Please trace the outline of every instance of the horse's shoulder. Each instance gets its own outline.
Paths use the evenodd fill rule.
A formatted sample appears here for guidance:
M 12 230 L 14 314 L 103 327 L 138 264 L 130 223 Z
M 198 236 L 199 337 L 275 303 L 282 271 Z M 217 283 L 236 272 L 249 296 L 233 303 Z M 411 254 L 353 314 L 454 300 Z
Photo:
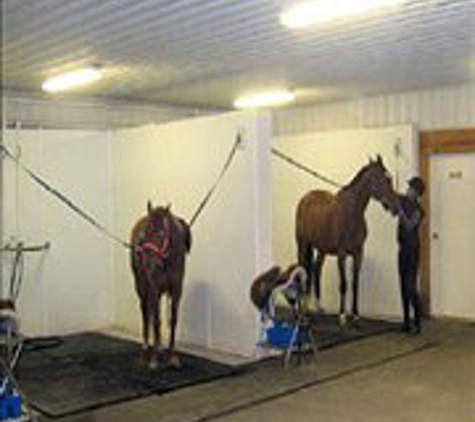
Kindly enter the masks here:
M 140 238 L 148 223 L 148 218 L 147 216 L 143 216 L 142 218 L 138 220 L 136 224 L 133 227 L 131 232 L 131 236 L 132 242 L 136 241 L 139 237 Z

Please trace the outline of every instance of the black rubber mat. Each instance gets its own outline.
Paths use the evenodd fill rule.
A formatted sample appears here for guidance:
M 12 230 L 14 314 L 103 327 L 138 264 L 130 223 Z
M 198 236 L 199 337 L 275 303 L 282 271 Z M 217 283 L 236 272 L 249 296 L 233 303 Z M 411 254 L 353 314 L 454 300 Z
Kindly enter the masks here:
M 342 328 L 339 323 L 339 319 L 338 315 L 321 313 L 315 313 L 311 315 L 313 333 L 319 350 L 327 349 L 353 341 L 376 335 L 399 330 L 400 324 L 378 319 L 362 318 L 355 322 L 349 322 L 346 326 Z
M 163 394 L 184 387 L 235 374 L 239 371 L 236 367 L 223 364 L 189 354 L 180 353 L 181 369 L 171 368 L 163 362 L 156 371 L 149 370 L 142 358 L 140 345 L 134 342 L 95 333 L 85 333 L 63 337 L 61 344 L 54 348 L 26 351 L 22 354 L 17 370 L 18 380 L 23 391 L 37 410 L 50 417 L 60 417 L 152 394 Z

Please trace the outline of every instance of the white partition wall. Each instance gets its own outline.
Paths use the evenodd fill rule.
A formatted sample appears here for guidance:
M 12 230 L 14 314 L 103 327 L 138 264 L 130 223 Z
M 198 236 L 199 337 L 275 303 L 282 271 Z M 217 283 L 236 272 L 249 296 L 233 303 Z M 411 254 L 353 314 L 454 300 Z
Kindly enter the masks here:
M 3 173 L 4 190 L 1 204 L 4 212 L 3 235 L 5 242 L 21 241 L 28 245 L 35 245 L 51 242 L 50 250 L 40 253 L 29 253 L 25 255 L 25 270 L 19 302 L 19 310 L 23 331 L 29 335 L 61 334 L 106 327 L 112 324 L 114 300 L 112 294 L 112 247 L 109 241 L 41 188 L 10 160 L 5 158 Z M 55 187 L 74 200 L 104 224 L 111 225 L 110 192 L 110 169 L 109 162 L 110 138 L 106 132 L 18 130 L 5 132 L 5 144 L 22 162 Z M 5 292 L 11 271 L 12 255 L 3 254 L 4 269 L 2 283 Z
M 253 354 L 257 326 L 249 295 L 250 285 L 255 276 L 275 263 L 286 266 L 295 261 L 294 214 L 299 199 L 310 189 L 329 187 L 271 155 L 271 119 L 268 113 L 247 112 L 193 119 L 174 123 L 109 132 L 67 131 L 8 131 L 5 138 L 8 147 L 41 176 L 87 211 L 120 238 L 127 240 L 133 225 L 145 213 L 148 199 L 155 204 L 171 204 L 175 214 L 189 220 L 219 173 L 238 135 L 242 136 L 242 144 L 216 192 L 192 229 L 193 245 L 188 259 L 179 326 L 179 340 L 219 350 L 247 355 Z M 2 200 L 4 241 L 15 239 L 30 243 L 51 242 L 51 250 L 28 257 L 20 304 L 20 313 L 26 334 L 60 334 L 117 325 L 138 336 L 140 332 L 140 313 L 129 263 L 129 251 L 97 231 L 33 182 L 9 160 L 5 160 L 2 179 L 4 189 Z M 417 172 L 416 132 L 410 125 L 378 129 L 316 133 L 275 139 L 274 146 L 325 175 L 342 183 L 348 182 L 370 156 L 382 155 L 400 190 L 405 189 L 405 180 Z M 362 314 L 398 315 L 400 310 L 396 263 L 395 220 L 376 203 L 371 203 L 368 210 L 369 234 L 362 273 L 361 296 Z M 328 309 L 335 309 L 338 301 L 337 273 L 334 259 L 329 259 L 324 270 L 324 303 Z M 5 271 L 10 262 L 4 257 Z
M 229 169 L 208 205 L 193 227 L 193 246 L 189 257 L 179 327 L 179 340 L 249 356 L 253 351 L 256 335 L 255 313 L 249 299 L 250 284 L 255 275 L 271 264 L 270 195 L 270 164 L 271 122 L 268 113 L 236 113 L 217 117 L 193 119 L 177 123 L 112 132 L 18 130 L 6 132 L 6 145 L 25 164 L 117 235 L 126 241 L 134 223 L 145 213 L 147 200 L 157 204 L 171 203 L 175 213 L 188 220 L 217 177 L 238 135 L 242 137 L 242 143 Z M 1 206 L 4 213 L 3 232 L 5 242 L 20 240 L 28 244 L 51 243 L 51 249 L 41 254 L 27 255 L 26 271 L 19 303 L 24 332 L 31 335 L 60 334 L 117 325 L 136 334 L 140 332 L 138 301 L 135 294 L 127 249 L 107 238 L 34 182 L 10 160 L 5 160 L 2 178 L 4 189 Z M 11 258 L 4 254 L 3 287 L 7 284 Z
M 270 153 L 271 123 L 268 114 L 235 113 L 223 116 L 193 119 L 181 122 L 121 131 L 116 133 L 112 160 L 114 169 L 113 187 L 115 231 L 127 237 L 134 222 L 146 212 L 146 202 L 149 198 L 154 204 L 172 204 L 172 211 L 188 221 L 219 173 L 239 133 L 243 142 L 214 196 L 192 228 L 193 244 L 187 263 L 184 292 L 179 325 L 179 337 L 181 341 L 197 344 L 214 349 L 248 355 L 252 354 L 256 338 L 255 314 L 249 299 L 249 288 L 254 275 L 271 265 L 270 204 Z M 115 256 L 115 276 L 117 323 L 138 334 L 140 330 L 139 310 L 126 251 L 117 250 Z
M 277 138 L 275 144 L 277 148 L 326 176 L 342 184 L 349 182 L 354 174 L 373 157 L 380 153 L 388 169 L 394 175 L 396 188 L 405 192 L 407 179 L 418 172 L 416 133 L 411 126 L 399 126 L 378 129 L 317 132 L 301 135 Z M 371 201 L 367 211 L 369 234 L 366 244 L 361 279 L 360 295 L 361 313 L 368 315 L 400 315 L 399 288 L 397 274 L 396 220 L 383 210 L 379 204 Z M 335 193 L 334 188 L 293 167 L 277 158 L 273 159 L 273 248 L 276 261 L 284 266 L 296 261 L 296 250 L 294 232 L 296 207 L 301 197 L 308 191 L 314 189 L 326 189 Z M 330 310 L 336 310 L 339 302 L 338 285 L 339 281 L 337 267 L 335 258 L 328 258 L 323 269 L 322 293 L 324 306 Z

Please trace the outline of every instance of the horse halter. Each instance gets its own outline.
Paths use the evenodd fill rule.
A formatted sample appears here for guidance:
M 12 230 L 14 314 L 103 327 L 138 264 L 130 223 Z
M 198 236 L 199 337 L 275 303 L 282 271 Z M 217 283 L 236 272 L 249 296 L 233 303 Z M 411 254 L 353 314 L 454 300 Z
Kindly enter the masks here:
M 147 251 L 150 255 L 156 262 L 161 269 L 165 266 L 165 262 L 169 254 L 170 248 L 170 233 L 169 220 L 166 218 L 164 218 L 164 238 L 162 243 L 159 247 L 153 240 L 154 235 L 153 231 L 146 233 L 145 241 L 138 246 L 138 251 L 140 255 L 144 263 L 146 256 Z M 153 228 L 153 225 L 150 226 Z
M 376 183 L 377 194 L 374 195 L 374 198 L 378 200 L 382 204 L 383 208 L 393 214 L 395 213 L 396 205 L 393 205 L 396 201 L 397 196 L 392 187 L 392 179 L 390 173 L 384 168 L 384 172 L 383 179 L 377 180 Z

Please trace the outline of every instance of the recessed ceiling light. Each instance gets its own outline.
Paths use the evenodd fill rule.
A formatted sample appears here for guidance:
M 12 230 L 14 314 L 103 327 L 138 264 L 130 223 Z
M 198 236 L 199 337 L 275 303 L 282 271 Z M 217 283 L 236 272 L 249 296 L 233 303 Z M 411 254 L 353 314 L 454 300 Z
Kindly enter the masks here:
M 96 81 L 102 77 L 102 70 L 98 67 L 93 67 L 91 66 L 61 74 L 46 80 L 42 86 L 43 90 L 49 92 L 58 92 L 76 88 Z
M 409 0 L 315 0 L 298 4 L 281 13 L 280 20 L 283 25 L 293 28 L 298 28 L 316 24 L 321 24 L 371 12 L 380 9 L 393 6 L 397 6 Z
M 271 92 L 265 92 L 257 94 L 246 96 L 241 97 L 235 100 L 234 103 L 235 108 L 241 109 L 245 109 L 267 107 L 275 106 L 284 104 L 295 100 L 296 96 L 294 92 L 288 91 L 273 91 Z

